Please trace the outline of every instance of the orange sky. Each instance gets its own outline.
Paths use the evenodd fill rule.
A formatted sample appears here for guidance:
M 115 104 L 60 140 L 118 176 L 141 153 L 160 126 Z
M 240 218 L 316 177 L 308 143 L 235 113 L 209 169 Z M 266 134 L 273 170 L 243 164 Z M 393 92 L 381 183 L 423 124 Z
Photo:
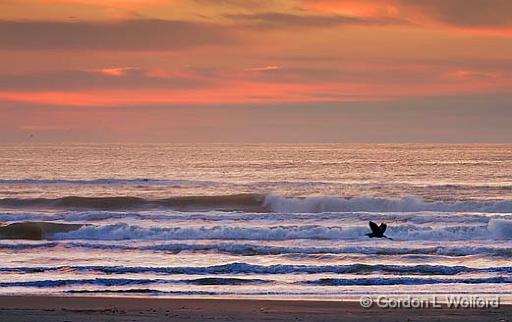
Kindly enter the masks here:
M 42 141 L 284 141 L 380 141 L 385 127 L 375 130 L 368 125 L 389 117 L 394 136 L 386 137 L 386 141 L 476 141 L 509 142 L 512 138 L 512 130 L 494 122 L 509 117 L 512 89 L 512 0 L 233 0 L 11 0 L 0 2 L 0 105 L 0 142 L 35 140 Z M 457 111 L 458 118 L 448 125 L 454 128 L 426 132 L 409 128 L 410 120 L 394 106 L 410 106 L 429 126 L 445 118 L 450 111 Z M 315 134 L 292 135 L 307 125 L 307 120 L 316 120 L 311 129 Z M 349 129 L 324 128 L 334 117 Z M 467 131 L 471 131 L 454 139 L 452 131 Z M 359 115 L 357 126 L 350 123 L 355 114 Z M 364 118 L 357 112 L 373 110 Z M 351 131 L 364 133 L 355 137 Z

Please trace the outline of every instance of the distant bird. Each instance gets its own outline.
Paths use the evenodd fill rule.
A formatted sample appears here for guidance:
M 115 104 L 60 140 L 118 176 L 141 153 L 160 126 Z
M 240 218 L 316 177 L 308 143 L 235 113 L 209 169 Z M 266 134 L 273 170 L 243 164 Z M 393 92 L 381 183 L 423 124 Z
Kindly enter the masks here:
M 379 227 L 375 222 L 369 221 L 369 224 L 370 228 L 372 231 L 371 233 L 365 234 L 370 238 L 386 238 L 392 240 L 392 238 L 390 238 L 384 235 L 384 233 L 386 230 L 387 226 L 385 223 L 381 223 Z

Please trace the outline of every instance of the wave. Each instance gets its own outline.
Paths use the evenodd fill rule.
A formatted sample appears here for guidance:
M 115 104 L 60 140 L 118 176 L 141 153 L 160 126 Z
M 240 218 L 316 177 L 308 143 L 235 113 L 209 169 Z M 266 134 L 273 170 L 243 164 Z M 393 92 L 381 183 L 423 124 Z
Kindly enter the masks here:
M 285 295 L 289 296 L 294 295 L 298 296 L 313 295 L 319 296 L 317 292 L 293 292 L 271 291 L 257 292 L 259 291 L 245 292 L 241 292 L 237 290 L 229 291 L 225 290 L 207 291 L 181 291 L 177 290 L 171 291 L 165 291 L 156 289 L 144 288 L 130 288 L 128 289 L 114 289 L 78 290 L 66 290 L 62 293 L 73 294 L 113 294 L 120 295 L 127 294 L 131 295 L 138 294 L 150 295 L 179 296 L 243 296 L 241 295 L 252 296 L 263 295 L 267 297 L 273 295 Z
M 22 222 L 20 223 L 14 223 L 6 225 L 0 225 L 0 239 L 16 239 L 39 240 L 50 238 L 55 234 L 69 232 L 75 230 L 77 230 L 83 226 L 82 224 L 64 224 L 60 223 L 38 222 Z
M 335 221 L 341 224 L 348 222 L 354 223 L 371 221 L 390 222 L 404 222 L 414 224 L 430 224 L 434 223 L 459 224 L 486 224 L 492 219 L 512 220 L 512 214 L 467 213 L 463 214 L 426 212 L 400 213 L 386 213 L 352 212 L 310 214 L 306 213 L 256 213 L 234 212 L 185 212 L 152 210 L 148 211 L 114 211 L 86 210 L 84 211 L 59 211 L 55 213 L 33 211 L 29 212 L 22 212 L 18 211 L 12 212 L 6 211 L 0 212 L 0 222 L 33 221 L 42 221 L 51 222 L 55 221 L 74 222 L 93 222 L 117 220 L 144 221 L 158 222 L 189 221 L 222 222 L 220 221 L 243 222 L 267 221 L 272 222 L 313 221 L 318 222 Z
M 15 250 L 20 250 L 44 248 L 53 248 L 58 246 L 60 244 L 57 242 L 45 242 L 41 243 L 0 243 L 0 249 Z
M 184 295 L 192 295 L 185 292 L 179 291 L 164 291 L 152 289 L 144 288 L 131 288 L 127 289 L 118 290 L 120 289 L 108 290 L 103 289 L 93 290 L 68 290 L 64 293 L 73 294 L 102 294 L 106 293 L 111 294 L 151 294 L 155 295 L 172 294 L 179 295 L 177 294 Z M 216 292 L 204 292 L 208 294 L 202 294 L 202 290 L 200 295 L 216 295 Z M 195 294 L 198 295 L 200 294 Z
M 171 275 L 201 275 L 224 274 L 255 274 L 264 275 L 287 274 L 322 274 L 326 273 L 341 274 L 359 274 L 363 275 L 372 273 L 387 274 L 432 275 L 455 275 L 463 273 L 505 273 L 512 274 L 512 267 L 495 267 L 481 268 L 462 266 L 428 265 L 392 265 L 378 264 L 374 265 L 366 264 L 334 265 L 291 265 L 281 264 L 265 266 L 238 262 L 229 264 L 199 267 L 136 267 L 114 266 L 67 266 L 45 267 L 0 267 L 0 272 L 5 273 L 39 273 L 61 271 L 87 273 L 118 274 L 128 274 L 149 273 Z M 220 284 L 222 281 L 214 281 Z M 209 280 L 202 280 L 205 283 Z
M 111 178 L 104 178 L 100 179 L 93 179 L 89 180 L 71 179 L 0 179 L 0 185 L 45 185 L 43 186 L 52 185 L 82 185 L 113 186 L 168 186 L 174 188 L 188 188 L 210 186 L 216 185 L 218 183 L 210 181 L 188 180 L 172 180 L 162 179 L 140 178 L 127 179 Z
M 148 199 L 137 197 L 89 197 L 71 196 L 59 198 L 36 198 L 32 199 L 10 198 L 0 199 L 0 206 L 9 207 L 53 208 L 76 209 L 91 209 L 110 210 L 141 209 L 168 208 L 181 211 L 238 211 L 261 212 L 268 210 L 263 206 L 264 196 L 257 194 L 237 194 L 233 195 L 207 196 L 185 196 L 160 199 Z
M 137 286 L 144 285 L 167 285 L 172 284 L 199 285 L 238 285 L 255 284 L 259 285 L 277 283 L 273 280 L 230 278 L 207 277 L 209 278 L 185 279 L 174 280 L 160 279 L 98 278 L 90 279 L 69 279 L 47 280 L 24 281 L 0 282 L 0 287 L 4 288 L 9 287 L 57 288 L 59 287 L 82 286 L 91 285 L 109 287 Z M 437 284 L 508 284 L 512 283 L 512 277 L 498 276 L 500 277 L 464 278 L 443 278 L 403 277 L 383 278 L 379 277 L 351 278 L 324 278 L 306 281 L 292 282 L 292 284 L 324 286 L 361 286 L 384 285 L 414 285 Z
M 285 255 L 291 257 L 301 257 L 305 256 L 314 257 L 321 257 L 331 254 L 350 254 L 381 255 L 388 256 L 403 255 L 468 256 L 473 255 L 507 257 L 512 257 L 512 250 L 510 247 L 464 246 L 438 246 L 416 247 L 393 247 L 393 245 L 385 245 L 384 247 L 362 246 L 320 247 L 278 246 L 232 243 L 200 244 L 176 243 L 160 243 L 157 245 L 151 245 L 133 246 L 124 244 L 97 242 L 79 242 L 61 241 L 59 242 L 21 243 L 0 243 L 0 249 L 13 250 L 18 250 L 44 248 L 52 248 L 61 246 L 70 249 L 77 248 L 107 250 L 122 250 L 127 251 L 134 250 L 160 252 L 174 253 L 187 252 L 208 252 L 221 253 L 244 256 L 271 255 Z
M 329 181 L 317 181 L 313 180 L 302 181 L 298 180 L 288 181 L 261 181 L 240 183 L 205 180 L 167 179 L 145 178 L 108 178 L 86 179 L 33 179 L 25 178 L 23 179 L 0 179 L 0 185 L 11 186 L 107 186 L 167 186 L 173 188 L 199 188 L 225 186 L 229 186 L 235 188 L 243 188 L 246 190 L 262 188 L 265 190 L 279 190 L 279 188 L 292 188 L 311 187 L 315 186 L 322 187 L 329 186 L 338 187 L 345 186 L 367 190 L 377 190 L 385 187 L 403 191 L 442 190 L 473 190 L 477 189 L 483 191 L 508 191 L 512 190 L 512 185 L 499 183 L 488 184 L 468 183 L 444 183 L 440 184 L 424 183 L 396 182 L 389 183 L 375 182 L 351 182 Z
M 360 246 L 330 247 L 292 247 L 226 243 L 228 244 L 202 245 L 178 244 L 166 244 L 142 247 L 143 250 L 159 251 L 177 253 L 184 251 L 189 251 L 218 252 L 245 256 L 268 255 L 314 255 L 337 254 L 354 254 L 377 255 L 386 255 L 390 256 L 399 255 L 428 255 L 451 256 L 465 256 L 474 255 L 497 256 L 509 257 L 512 256 L 512 249 L 507 247 L 450 247 L 442 246 L 420 247 L 394 247 L 388 246 L 382 247 Z M 100 244 L 74 243 L 69 243 L 69 247 L 101 248 L 106 249 L 119 246 Z M 120 246 L 123 249 L 128 246 Z
M 0 282 L 0 287 L 31 287 L 40 288 L 59 287 L 83 285 L 90 285 L 105 286 L 109 287 L 116 286 L 144 285 L 157 284 L 179 284 L 202 285 L 232 285 L 255 284 L 259 284 L 272 283 L 272 281 L 257 279 L 225 278 L 209 278 L 187 279 L 176 280 L 156 279 L 137 279 L 115 278 L 96 278 L 92 279 L 71 279 L 49 280 L 24 281 L 4 282 Z
M 140 294 L 160 295 L 187 296 L 243 296 L 241 295 L 250 296 L 264 295 L 266 297 L 274 295 L 299 296 L 318 296 L 318 292 L 307 292 L 273 291 L 269 290 L 244 292 L 237 290 L 230 291 L 226 290 L 204 291 L 192 291 L 194 290 L 185 291 L 175 290 L 167 291 L 145 288 L 131 288 L 127 289 L 118 289 L 110 290 L 106 289 L 86 290 L 67 290 L 63 293 L 74 294 Z M 341 295 L 338 293 L 333 293 L 333 295 Z
M 133 295 L 138 294 L 148 294 L 158 296 L 184 296 L 260 296 L 279 296 L 282 300 L 282 296 L 288 297 L 290 296 L 303 299 L 304 296 L 312 296 L 317 299 L 319 295 L 341 298 L 347 294 L 356 295 L 367 295 L 372 294 L 377 296 L 381 294 L 381 291 L 374 292 L 367 289 L 362 291 L 342 289 L 337 291 L 333 290 L 327 291 L 323 290 L 320 294 L 318 290 L 314 291 L 267 290 L 263 291 L 254 290 L 249 292 L 245 291 L 241 291 L 237 289 L 232 291 L 225 290 L 207 291 L 193 291 L 195 290 L 184 291 L 174 290 L 168 291 L 146 288 L 131 288 L 127 289 L 120 289 L 108 290 L 104 289 L 86 290 L 66 290 L 62 293 L 73 294 L 114 294 L 118 295 L 127 294 Z M 433 292 L 404 291 L 400 292 L 386 292 L 386 294 L 403 295 L 412 295 L 425 294 L 430 296 Z M 508 296 L 511 292 L 493 290 L 495 291 L 479 291 L 478 295 L 488 294 L 495 296 L 501 294 Z M 474 291 L 463 291 L 457 290 L 456 294 L 476 295 Z M 437 291 L 434 293 L 438 295 L 442 294 L 453 295 L 455 292 L 443 292 Z
M 264 204 L 275 212 L 306 213 L 337 212 L 415 212 L 424 211 L 447 212 L 478 212 L 507 213 L 512 212 L 512 200 L 492 201 L 457 201 L 453 202 L 443 201 L 426 201 L 413 197 L 405 197 L 398 199 L 392 199 L 365 197 L 344 198 L 336 197 L 317 197 L 295 198 L 287 198 L 279 196 L 270 195 L 265 198 Z
M 296 198 L 250 193 L 245 194 L 193 196 L 181 196 L 159 199 L 149 199 L 138 197 L 125 196 L 113 197 L 90 197 L 70 196 L 58 198 L 8 198 L 0 199 L 0 206 L 17 208 L 70 209 L 126 210 L 135 209 L 171 209 L 181 211 L 237 211 L 250 212 L 299 213 L 350 212 L 470 212 L 499 213 L 512 213 L 512 200 L 491 201 L 485 200 L 445 201 L 427 201 L 414 197 L 406 197 L 395 199 L 364 197 L 343 198 L 339 197 L 306 197 Z
M 367 239 L 368 228 L 366 225 L 328 226 L 311 224 L 307 225 L 249 226 L 228 225 L 206 226 L 180 226 L 171 227 L 131 225 L 126 223 L 118 223 L 105 225 L 79 224 L 48 222 L 20 222 L 0 226 L 0 239 L 57 240 L 113 240 L 138 240 L 142 241 L 161 240 L 264 240 L 272 241 L 304 239 L 315 240 L 344 240 Z M 447 240 L 505 240 L 512 239 L 512 220 L 497 218 L 491 218 L 486 224 L 468 225 L 461 224 L 436 226 L 407 224 L 395 224 L 388 229 L 387 234 L 397 241 L 420 240 L 436 241 Z M 393 241 L 385 240 L 380 245 L 393 245 Z
M 81 239 L 86 240 L 282 240 L 303 239 L 326 240 L 365 239 L 369 229 L 366 225 L 362 226 L 332 227 L 317 225 L 287 225 L 264 227 L 225 226 L 201 227 L 174 227 L 170 228 L 154 227 L 145 227 L 123 223 L 118 223 L 100 226 L 88 225 L 70 232 L 54 234 L 51 238 L 63 240 Z M 390 227 L 387 232 L 388 236 L 398 240 L 473 240 L 512 239 L 512 220 L 496 219 L 490 219 L 487 225 L 455 226 L 432 227 L 428 226 L 420 226 L 407 224 Z M 388 239 L 386 242 L 392 244 Z
M 512 220 L 498 219 L 491 219 L 488 225 L 488 229 L 493 232 L 493 234 L 499 238 L 508 239 L 512 238 Z
M 174 227 L 170 228 L 152 227 L 145 227 L 123 223 L 119 223 L 101 226 L 86 226 L 74 232 L 62 234 L 56 234 L 53 238 L 65 240 L 75 239 L 92 240 L 130 240 L 134 239 L 139 240 L 278 240 L 301 239 L 353 239 L 364 235 L 368 229 L 367 227 L 349 227 L 345 228 L 337 227 L 326 227 L 314 225 L 298 226 L 249 227 L 235 226 L 191 227 Z
M 335 278 L 324 278 L 310 281 L 298 282 L 301 284 L 323 286 L 360 286 L 383 285 L 414 285 L 437 284 L 500 284 L 505 283 L 507 284 L 512 283 L 512 277 L 505 277 L 501 276 L 499 277 L 473 278 L 424 278 L 408 277 L 386 278 L 351 278 L 347 279 Z

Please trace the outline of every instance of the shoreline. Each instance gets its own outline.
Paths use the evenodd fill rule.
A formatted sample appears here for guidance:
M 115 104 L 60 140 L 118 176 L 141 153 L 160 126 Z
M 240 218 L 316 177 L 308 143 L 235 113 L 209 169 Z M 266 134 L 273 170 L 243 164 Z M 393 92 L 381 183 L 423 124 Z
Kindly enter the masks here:
M 141 321 L 145 322 L 166 320 L 177 321 L 201 321 L 205 320 L 226 321 L 260 321 L 264 320 L 297 321 L 403 321 L 405 317 L 412 321 L 446 320 L 453 321 L 511 321 L 512 305 L 502 304 L 499 308 L 469 309 L 432 308 L 408 309 L 386 309 L 375 307 L 368 309 L 362 308 L 359 301 L 345 300 L 332 301 L 312 300 L 264 299 L 176 298 L 119 297 L 85 296 L 31 296 L 5 295 L 0 297 L 0 320 L 4 322 L 22 321 L 26 322 L 73 321 Z

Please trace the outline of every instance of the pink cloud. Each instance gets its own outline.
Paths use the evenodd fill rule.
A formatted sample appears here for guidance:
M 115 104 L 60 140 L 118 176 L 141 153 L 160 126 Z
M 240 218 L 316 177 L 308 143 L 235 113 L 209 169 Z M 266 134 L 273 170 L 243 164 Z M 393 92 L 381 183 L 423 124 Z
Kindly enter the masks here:
M 268 66 L 250 68 L 245 69 L 245 71 L 252 72 L 264 72 L 273 71 L 281 69 L 281 67 L 280 66 L 270 65 L 266 65 Z
M 460 69 L 462 70 L 455 70 L 447 72 L 442 75 L 442 78 L 452 80 L 463 80 L 476 79 L 495 78 L 500 77 L 498 73 L 487 72 L 471 70 L 466 70 Z
M 108 68 L 103 68 L 95 71 L 102 73 L 106 75 L 112 76 L 116 76 L 116 77 L 125 75 L 126 73 L 136 69 L 133 67 L 112 67 Z

